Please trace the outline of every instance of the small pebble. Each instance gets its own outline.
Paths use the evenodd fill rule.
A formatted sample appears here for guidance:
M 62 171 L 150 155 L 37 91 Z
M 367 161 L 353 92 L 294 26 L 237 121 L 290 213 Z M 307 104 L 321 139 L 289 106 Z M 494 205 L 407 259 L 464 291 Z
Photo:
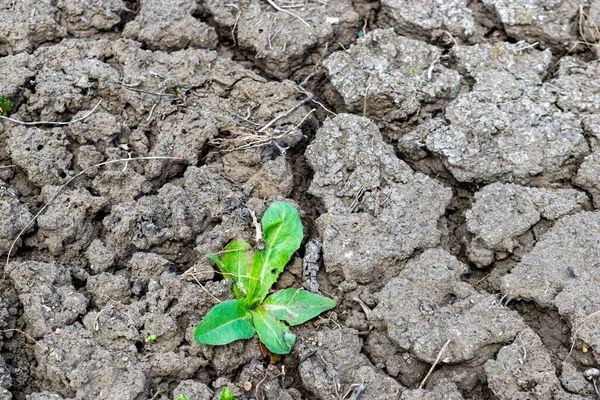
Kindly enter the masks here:
M 589 380 L 596 378 L 598 378 L 600 375 L 600 370 L 596 368 L 590 368 L 584 372 L 584 376 Z

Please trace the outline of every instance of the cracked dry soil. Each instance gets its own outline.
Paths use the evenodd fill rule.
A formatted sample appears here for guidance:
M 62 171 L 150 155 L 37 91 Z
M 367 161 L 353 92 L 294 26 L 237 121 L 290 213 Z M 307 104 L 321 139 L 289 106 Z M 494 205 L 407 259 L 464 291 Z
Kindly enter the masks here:
M 0 0 L 0 96 L 13 101 L 12 120 L 0 118 L 0 257 L 12 253 L 0 281 L 0 400 L 74 399 L 167 400 L 185 394 L 189 400 L 216 399 L 226 385 L 240 399 L 296 400 L 455 399 L 598 399 L 592 381 L 583 374 L 600 363 L 600 0 L 470 0 Z M 229 283 L 219 276 L 203 254 L 218 252 L 233 238 L 254 239 L 250 209 L 260 216 L 273 200 L 285 200 L 299 208 L 305 227 L 305 242 L 277 283 L 277 289 L 302 286 L 337 299 L 337 309 L 292 330 L 299 337 L 293 352 L 272 366 L 263 358 L 256 338 L 218 347 L 199 345 L 192 336 L 196 325 L 215 303 L 233 297 Z

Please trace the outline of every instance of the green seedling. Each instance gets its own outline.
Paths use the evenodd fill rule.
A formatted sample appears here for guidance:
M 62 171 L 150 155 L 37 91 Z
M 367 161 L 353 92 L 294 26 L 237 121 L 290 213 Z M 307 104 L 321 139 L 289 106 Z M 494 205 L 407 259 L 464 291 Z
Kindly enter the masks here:
M 233 395 L 233 394 L 226 386 L 222 391 L 220 395 L 220 400 L 237 400 Z
M 145 342 L 147 343 L 155 341 L 159 338 L 158 337 L 156 334 L 153 334 L 151 335 L 146 338 L 145 337 Z
M 8 99 L 3 98 L 5 97 L 0 97 L 0 115 L 7 117 L 9 116 L 12 110 L 12 102 Z
M 179 396 L 174 399 L 175 400 L 188 400 L 187 396 L 185 395 L 187 394 L 180 394 Z
M 199 324 L 194 333 L 195 339 L 202 344 L 215 345 L 223 345 L 241 339 L 248 339 L 258 334 L 260 340 L 269 351 L 276 354 L 289 354 L 297 338 L 283 321 L 292 326 L 301 324 L 336 306 L 333 300 L 302 289 L 290 288 L 269 294 L 271 288 L 295 251 L 299 248 L 303 237 L 303 227 L 296 209 L 286 202 L 274 202 L 267 210 L 262 219 L 264 250 L 253 249 L 249 244 L 242 240 L 235 240 L 228 244 L 221 259 L 211 253 L 206 256 L 216 263 L 224 277 L 233 279 L 232 289 L 236 300 L 227 300 L 213 307 Z

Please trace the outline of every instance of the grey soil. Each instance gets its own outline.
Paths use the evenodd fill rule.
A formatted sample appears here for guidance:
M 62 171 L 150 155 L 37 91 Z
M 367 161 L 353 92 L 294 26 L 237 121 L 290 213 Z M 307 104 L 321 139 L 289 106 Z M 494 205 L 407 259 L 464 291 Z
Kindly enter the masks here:
M 13 101 L 12 120 L 0 119 L 0 256 L 11 254 L 0 279 L 0 400 L 171 400 L 185 393 L 188 400 L 216 400 L 225 386 L 239 399 L 274 400 L 599 399 L 584 371 L 600 367 L 600 32 L 600 1 L 482 0 L 342 0 L 293 2 L 272 0 L 0 1 L 0 96 Z M 272 365 L 262 355 L 257 338 L 217 347 L 198 344 L 193 330 L 214 304 L 233 297 L 231 282 L 222 278 L 204 255 L 219 252 L 234 238 L 255 241 L 252 212 L 259 218 L 276 199 L 297 206 L 305 227 L 305 240 L 274 288 L 301 287 L 336 299 L 338 307 L 293 330 L 299 339 L 291 353 Z

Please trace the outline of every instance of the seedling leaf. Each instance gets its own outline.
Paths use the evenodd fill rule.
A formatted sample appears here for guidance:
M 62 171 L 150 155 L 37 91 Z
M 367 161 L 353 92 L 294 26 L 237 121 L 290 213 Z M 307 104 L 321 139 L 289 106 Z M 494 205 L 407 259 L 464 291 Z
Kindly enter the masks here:
M 3 98 L 5 97 L 0 97 L 0 115 L 7 117 L 11 114 L 12 108 L 12 102 L 8 99 Z
M 233 240 L 225 249 L 222 262 L 224 264 L 224 268 L 229 272 L 237 284 L 238 288 L 244 295 L 247 293 L 249 272 L 252 259 L 252 254 L 253 252 L 251 247 L 247 242 L 240 240 Z
M 220 400 L 236 400 L 236 399 L 233 395 L 233 394 L 226 386 L 222 391 L 220 395 Z
M 256 332 L 252 324 L 252 316 L 246 309 L 244 300 L 227 300 L 213 307 L 200 323 L 194 332 L 194 336 L 197 341 L 203 344 L 216 345 L 224 345 L 239 339 L 250 339 Z
M 229 271 L 224 262 L 219 259 L 218 257 L 213 254 L 206 254 L 206 257 L 212 260 L 216 263 L 224 278 L 229 279 L 234 277 Z M 243 295 L 238 287 L 237 283 L 235 281 L 232 286 L 232 290 L 234 293 L 236 299 L 243 298 Z
M 261 251 L 252 249 L 249 244 L 242 240 L 232 241 L 225 249 L 222 260 L 210 253 L 206 256 L 216 263 L 225 278 L 233 278 L 232 288 L 237 300 L 229 300 L 215 306 L 204 318 L 194 332 L 195 339 L 200 343 L 212 345 L 223 345 L 239 339 L 249 339 L 257 332 L 260 339 L 262 349 L 269 354 L 272 363 L 277 361 L 275 355 L 288 354 L 295 343 L 296 337 L 285 322 L 291 325 L 299 325 L 336 305 L 333 300 L 301 289 L 288 289 L 277 292 L 267 298 L 270 288 L 283 270 L 293 254 L 299 247 L 303 238 L 303 227 L 296 209 L 287 203 L 275 202 L 266 211 L 262 220 L 264 246 Z M 234 398 L 230 392 L 224 388 L 220 399 L 228 400 Z
M 256 303 L 260 303 L 264 300 L 273 284 L 293 254 L 300 246 L 303 236 L 303 227 L 297 211 L 293 206 L 284 202 L 274 202 L 266 211 L 262 219 L 263 236 L 265 241 L 265 252 L 255 251 L 252 263 L 248 292 L 247 303 L 250 307 Z
M 158 338 L 159 337 L 155 334 L 152 334 L 147 337 L 146 337 L 144 341 L 147 343 L 149 343 L 157 340 Z
M 251 312 L 254 324 L 260 340 L 270 352 L 277 354 L 288 354 L 291 350 L 296 340 L 296 336 L 290 332 L 289 328 L 283 323 L 267 312 L 263 307 L 259 307 L 249 312 Z
M 329 298 L 315 294 L 303 289 L 291 288 L 279 291 L 267 297 L 262 305 L 268 312 L 277 318 L 286 322 L 292 326 L 301 324 L 315 317 L 321 313 L 332 308 L 336 305 L 335 301 Z
M 214 261 L 217 265 L 222 274 L 225 279 L 233 277 L 231 275 L 225 266 L 225 265 L 218 257 L 213 254 L 206 254 L 206 257 Z

